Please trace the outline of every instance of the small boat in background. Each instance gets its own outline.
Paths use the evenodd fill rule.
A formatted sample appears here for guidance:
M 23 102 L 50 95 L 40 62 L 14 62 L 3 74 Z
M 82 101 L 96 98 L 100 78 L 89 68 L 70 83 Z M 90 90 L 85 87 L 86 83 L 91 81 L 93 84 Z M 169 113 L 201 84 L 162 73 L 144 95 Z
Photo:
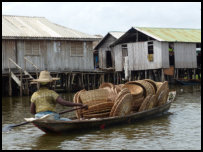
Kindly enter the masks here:
M 191 80 L 185 79 L 175 79 L 177 83 L 178 83 L 182 85 L 196 85 L 201 83 L 201 80 L 197 79 L 189 79 Z

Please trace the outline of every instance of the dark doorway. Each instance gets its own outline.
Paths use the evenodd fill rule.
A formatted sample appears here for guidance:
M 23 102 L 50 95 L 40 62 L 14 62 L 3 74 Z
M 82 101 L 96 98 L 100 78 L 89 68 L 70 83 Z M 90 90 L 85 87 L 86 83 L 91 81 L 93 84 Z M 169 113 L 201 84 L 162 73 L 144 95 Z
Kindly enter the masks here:
M 99 62 L 98 55 L 98 51 L 95 51 L 94 54 L 94 66 L 95 70 L 97 68 L 99 68 Z
M 174 54 L 174 43 L 169 43 L 169 64 L 170 66 L 174 66 L 175 65 Z
M 106 68 L 112 67 L 112 62 L 111 51 L 106 51 Z

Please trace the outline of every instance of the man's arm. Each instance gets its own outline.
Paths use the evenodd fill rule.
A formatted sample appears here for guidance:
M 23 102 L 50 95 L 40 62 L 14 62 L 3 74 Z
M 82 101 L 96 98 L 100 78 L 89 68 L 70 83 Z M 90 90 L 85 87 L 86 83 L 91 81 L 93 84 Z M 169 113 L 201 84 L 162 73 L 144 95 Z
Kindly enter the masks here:
M 75 103 L 64 100 L 63 98 L 59 96 L 56 100 L 56 102 L 64 106 L 70 106 L 68 107 L 78 106 L 82 107 L 83 105 L 87 110 L 88 106 L 81 103 Z
M 31 107 L 30 108 L 31 114 L 35 115 L 36 113 L 36 107 L 34 103 L 32 101 L 31 103 Z

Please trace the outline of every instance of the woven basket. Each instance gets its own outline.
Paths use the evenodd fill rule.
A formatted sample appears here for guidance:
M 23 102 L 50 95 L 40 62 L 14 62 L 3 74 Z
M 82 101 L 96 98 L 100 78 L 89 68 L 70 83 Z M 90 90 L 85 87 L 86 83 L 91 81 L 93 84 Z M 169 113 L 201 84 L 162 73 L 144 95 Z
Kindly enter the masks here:
M 154 88 L 156 94 L 157 89 L 156 82 L 150 79 L 145 79 L 143 80 L 148 82 L 151 83 Z
M 160 86 L 164 83 L 162 82 L 156 82 L 156 86 L 158 91 L 159 87 L 162 87 Z
M 109 116 L 109 112 L 104 112 L 106 113 L 92 114 L 87 114 L 83 115 L 83 118 L 87 119 L 94 118 L 104 118 Z
M 115 85 L 115 88 L 117 95 L 122 89 L 121 85 Z M 123 85 L 122 84 L 122 86 L 123 86 Z
M 150 99 L 152 96 L 152 94 L 151 94 L 147 96 L 142 103 L 138 111 L 140 112 L 146 110 L 150 101 Z
M 132 81 L 125 83 L 128 84 L 136 84 L 142 87 L 143 87 L 143 93 L 145 97 L 149 95 L 150 94 L 155 94 L 155 92 L 154 88 L 151 84 L 151 83 L 148 82 L 143 80 L 140 80 L 136 81 Z
M 159 97 L 161 92 L 164 90 L 168 89 L 168 83 L 169 82 L 165 81 L 162 83 L 155 83 L 159 85 L 158 89 L 156 93 L 156 99 L 158 100 Z M 157 106 L 158 105 L 158 101 L 154 103 L 156 104 L 153 106 Z
M 130 114 L 130 113 L 132 110 L 132 106 L 133 98 L 131 94 L 129 93 L 125 95 L 124 95 L 118 104 L 113 113 L 113 116 L 124 116 Z
M 152 95 L 152 97 L 150 99 L 149 106 L 148 104 L 147 110 L 154 108 L 154 105 L 157 99 L 156 100 L 156 95 Z
M 105 87 L 113 88 L 115 86 L 111 83 L 104 83 L 106 82 L 102 83 L 99 87 L 100 88 L 107 88 Z
M 126 84 L 121 88 L 128 88 L 130 92 L 133 96 L 138 98 L 143 96 L 143 88 L 141 86 L 134 84 Z
M 144 99 L 144 97 L 141 97 L 139 98 L 134 99 L 133 97 L 132 107 L 133 112 L 134 111 L 138 111 Z
M 169 90 L 170 89 L 166 89 L 162 91 L 158 100 L 158 106 L 160 106 L 166 103 L 168 98 Z
M 106 100 L 107 102 L 107 98 L 109 93 L 106 89 L 100 88 L 102 89 L 98 89 L 86 91 L 81 93 L 80 96 L 82 103 L 85 104 L 88 102 L 92 101 L 96 101 L 103 100 L 101 101 Z
M 84 89 L 80 91 L 78 91 L 75 95 L 75 103 L 82 103 L 81 98 L 80 100 L 80 95 L 82 92 L 86 92 L 86 90 Z M 76 116 L 78 119 L 82 118 L 81 112 L 83 111 L 81 109 L 77 109 L 79 110 L 76 110 Z
M 114 104 L 112 108 L 110 113 L 110 117 L 112 117 L 115 109 L 123 96 L 126 94 L 130 93 L 130 91 L 126 88 L 125 88 L 121 90 L 117 96 L 114 102 Z
M 88 110 L 83 110 L 82 113 L 85 114 L 93 114 L 100 113 L 104 111 L 106 112 L 107 110 L 110 114 L 110 111 L 111 109 L 114 104 L 113 102 L 105 102 L 101 103 L 94 105 L 88 107 Z

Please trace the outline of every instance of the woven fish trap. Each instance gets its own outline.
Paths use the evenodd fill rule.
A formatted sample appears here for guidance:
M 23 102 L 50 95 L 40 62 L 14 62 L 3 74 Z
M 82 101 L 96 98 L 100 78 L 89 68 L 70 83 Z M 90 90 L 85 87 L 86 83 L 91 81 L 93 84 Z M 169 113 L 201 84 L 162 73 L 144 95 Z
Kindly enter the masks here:
M 162 82 L 156 82 L 156 86 L 158 91 L 159 87 L 162 87 L 160 86 L 164 83 Z
M 149 95 L 150 94 L 155 94 L 155 92 L 154 87 L 148 82 L 143 80 L 140 80 L 136 81 L 132 81 L 125 83 L 128 84 L 136 84 L 142 87 L 143 87 L 143 93 L 145 97 Z
M 120 84 L 122 85 L 115 85 L 116 92 L 117 94 L 122 90 L 122 86 L 125 84 Z
M 166 103 L 168 98 L 169 90 L 170 89 L 166 89 L 162 91 L 158 99 L 158 106 L 160 106 Z
M 86 91 L 81 93 L 80 96 L 82 103 L 85 104 L 88 102 L 93 101 L 106 100 L 107 102 L 107 98 L 109 93 L 106 89 L 100 88 L 102 89 L 98 89 Z
M 109 88 L 113 88 L 115 86 L 111 83 L 107 83 L 106 82 L 102 83 L 99 87 L 100 88 L 104 88 L 108 87 Z
M 132 106 L 133 98 L 131 94 L 129 93 L 127 94 L 126 94 L 123 96 L 118 104 L 115 108 L 114 113 L 113 111 L 113 116 L 124 116 L 130 114 L 130 113 L 132 110 Z
M 133 112 L 134 111 L 138 111 L 141 105 L 144 100 L 144 97 L 139 97 L 141 98 L 138 98 L 134 99 L 133 97 L 132 107 Z
M 100 113 L 104 111 L 107 112 L 109 112 L 109 114 L 112 107 L 114 104 L 113 102 L 103 102 L 105 103 L 96 104 L 98 105 L 93 105 L 88 107 L 88 110 L 83 110 L 82 113 L 85 114 L 89 114 L 92 113 L 90 114 L 94 113 L 97 114 L 95 113 Z
M 155 107 L 154 105 L 156 101 L 157 100 L 156 95 L 152 95 L 152 97 L 150 99 L 149 104 L 147 108 L 147 110 L 151 109 Z
M 84 113 L 83 118 L 87 119 L 94 118 L 102 118 L 109 117 L 109 112 L 104 112 L 106 113 L 92 114 L 85 114 Z
M 144 100 L 141 105 L 138 111 L 140 112 L 146 110 L 150 101 L 150 99 L 152 96 L 152 94 L 149 94 Z
M 86 92 L 86 90 L 84 89 L 80 91 L 78 91 L 75 95 L 75 100 L 74 98 L 76 104 L 77 103 L 82 103 L 81 98 L 80 100 L 80 95 L 82 92 Z M 76 109 L 76 116 L 78 119 L 82 118 L 81 112 L 82 114 L 82 109 L 78 109 L 77 111 Z
M 114 102 L 114 104 L 111 110 L 110 115 L 112 118 L 113 114 L 113 113 L 118 104 L 123 96 L 126 94 L 130 93 L 129 89 L 125 88 L 121 90 L 117 96 Z
M 156 94 L 157 88 L 156 82 L 150 79 L 144 79 L 144 81 L 146 81 L 150 83 L 151 83 L 154 88 Z
M 159 87 L 156 93 L 156 95 L 157 101 L 159 97 L 161 92 L 164 90 L 168 89 L 168 82 L 166 81 L 162 82 L 164 83 L 159 83 L 160 86 Z M 156 107 L 158 104 L 158 100 L 155 104 Z
M 125 88 L 129 89 L 130 92 L 133 96 L 138 98 L 143 96 L 143 88 L 141 86 L 134 84 L 126 84 L 121 88 Z

